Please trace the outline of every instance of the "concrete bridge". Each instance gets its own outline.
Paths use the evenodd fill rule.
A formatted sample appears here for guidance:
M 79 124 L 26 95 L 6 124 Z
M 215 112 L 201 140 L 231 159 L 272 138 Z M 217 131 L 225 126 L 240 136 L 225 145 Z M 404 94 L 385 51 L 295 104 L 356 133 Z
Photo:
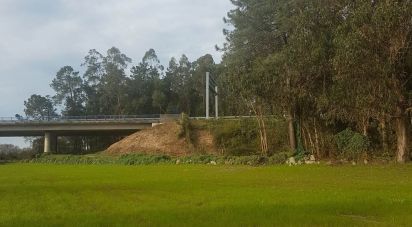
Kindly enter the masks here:
M 57 147 L 57 136 L 71 136 L 94 135 L 129 135 L 143 129 L 152 127 L 160 123 L 160 115 L 141 115 L 139 116 L 92 116 L 70 117 L 47 117 L 40 119 L 15 118 L 11 117 L 7 118 L 0 118 L 0 137 L 17 137 L 44 136 L 44 151 L 46 153 L 55 151 Z

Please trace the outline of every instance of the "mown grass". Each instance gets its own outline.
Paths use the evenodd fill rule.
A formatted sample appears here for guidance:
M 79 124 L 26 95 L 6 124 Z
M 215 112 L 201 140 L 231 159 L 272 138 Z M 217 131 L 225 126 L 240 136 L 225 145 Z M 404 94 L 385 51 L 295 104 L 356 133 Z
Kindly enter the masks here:
M 289 225 L 312 226 L 345 226 L 349 225 L 368 226 L 406 226 L 412 224 L 412 166 L 344 166 L 340 167 L 312 166 L 289 167 L 285 166 L 260 167 L 238 166 L 176 165 L 121 166 L 115 165 L 62 165 L 28 164 L 0 164 L 0 226 L 7 226 L 198 226 L 274 226 Z

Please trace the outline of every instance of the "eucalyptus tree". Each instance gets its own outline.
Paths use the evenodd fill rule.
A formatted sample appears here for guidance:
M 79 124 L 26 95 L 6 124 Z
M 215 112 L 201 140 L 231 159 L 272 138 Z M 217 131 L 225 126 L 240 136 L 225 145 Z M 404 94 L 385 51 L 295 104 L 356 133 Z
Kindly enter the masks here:
M 127 82 L 127 76 L 125 72 L 129 64 L 132 60 L 124 54 L 116 47 L 111 47 L 107 52 L 106 57 L 105 55 L 102 62 L 103 68 L 103 73 L 101 77 L 100 82 L 98 89 L 99 101 L 101 109 L 101 114 L 115 115 L 119 115 L 124 114 L 127 104 L 127 96 L 126 92 Z
M 85 106 L 86 110 L 86 114 L 91 115 L 100 114 L 100 99 L 98 93 L 101 80 L 105 72 L 103 62 L 104 56 L 96 50 L 92 48 L 85 57 L 83 62 L 81 66 L 85 67 L 85 71 L 83 75 L 84 87 L 86 98 L 86 102 Z
M 24 102 L 25 109 L 24 110 L 26 116 L 30 118 L 38 120 L 43 119 L 47 119 L 51 117 L 57 116 L 56 109 L 54 105 L 53 101 L 50 96 L 43 96 L 34 94 L 31 96 L 25 101 Z
M 412 1 L 375 1 L 353 2 L 349 1 L 345 9 L 344 21 L 339 28 L 339 35 L 336 39 L 337 47 L 334 63 L 336 74 L 335 80 L 343 91 L 343 95 L 349 95 L 352 100 L 346 100 L 344 108 L 350 114 L 356 114 L 358 122 L 365 124 L 369 118 L 375 118 L 381 122 L 381 127 L 385 126 L 388 119 L 394 121 L 397 140 L 397 162 L 404 162 L 408 159 L 409 144 L 409 130 L 410 118 L 407 113 L 411 105 L 412 79 L 411 63 L 412 41 Z
M 166 71 L 166 79 L 170 86 L 170 92 L 177 97 L 169 108 L 173 109 L 175 113 L 176 112 L 184 112 L 189 115 L 193 114 L 193 106 L 196 104 L 193 100 L 195 90 L 193 86 L 192 73 L 192 64 L 189 60 L 186 55 L 182 55 L 177 63 L 176 58 L 172 58 L 169 63 L 169 66 Z
M 290 143 L 293 144 L 293 131 L 297 133 L 295 144 L 302 151 L 303 149 L 310 150 L 318 156 L 321 156 L 321 138 L 320 131 L 325 120 L 323 116 L 327 110 L 327 101 L 332 83 L 333 70 L 330 60 L 334 55 L 333 36 L 335 27 L 338 22 L 338 16 L 342 6 L 338 1 L 315 0 L 311 1 L 295 0 L 286 2 L 279 8 L 278 27 L 279 33 L 283 38 L 283 45 L 263 60 L 258 69 L 262 73 L 272 78 L 272 87 L 278 89 L 273 94 L 272 99 L 275 103 L 279 103 L 288 114 L 289 118 Z M 295 123 L 298 128 L 294 129 L 291 118 Z M 303 148 L 303 142 L 307 147 Z
M 131 72 L 131 78 L 129 79 L 128 88 L 129 112 L 134 113 L 144 114 L 153 113 L 157 113 L 161 112 L 164 107 L 165 100 L 165 96 L 162 89 L 162 83 L 161 79 L 163 72 L 164 68 L 161 64 L 154 49 L 149 49 L 145 54 L 141 61 L 138 65 L 132 67 Z
M 78 72 L 74 70 L 71 66 L 65 66 L 60 69 L 57 73 L 55 77 L 50 85 L 56 93 L 53 99 L 59 104 L 64 104 L 63 114 L 70 116 L 76 116 L 84 114 L 84 98 L 83 81 Z
M 241 98 L 245 103 L 258 117 L 262 153 L 266 154 L 268 152 L 265 122 L 263 116 L 268 113 L 284 115 L 288 117 L 290 145 L 292 150 L 296 150 L 296 144 L 294 122 L 294 102 L 292 102 L 290 95 L 285 94 L 284 91 L 290 91 L 290 80 L 288 71 L 283 72 L 279 69 L 273 70 L 267 70 L 266 62 L 268 62 L 268 57 L 272 61 L 284 60 L 282 56 L 273 54 L 279 53 L 287 43 L 288 39 L 288 33 L 282 28 L 284 23 L 282 11 L 290 2 L 285 0 L 276 1 L 270 0 L 255 1 L 251 0 L 231 0 L 236 8 L 230 11 L 225 21 L 234 29 L 224 31 L 227 41 L 222 49 L 225 51 L 223 62 L 227 69 L 226 74 L 229 78 L 233 92 L 237 92 Z M 288 68 L 280 65 L 284 69 Z

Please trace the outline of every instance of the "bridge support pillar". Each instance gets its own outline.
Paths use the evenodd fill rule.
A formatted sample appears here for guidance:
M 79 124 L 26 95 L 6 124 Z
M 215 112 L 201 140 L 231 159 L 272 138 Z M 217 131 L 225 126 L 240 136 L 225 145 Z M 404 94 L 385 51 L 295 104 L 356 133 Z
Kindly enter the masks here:
M 57 151 L 57 136 L 49 132 L 46 132 L 44 138 L 44 153 L 52 153 Z

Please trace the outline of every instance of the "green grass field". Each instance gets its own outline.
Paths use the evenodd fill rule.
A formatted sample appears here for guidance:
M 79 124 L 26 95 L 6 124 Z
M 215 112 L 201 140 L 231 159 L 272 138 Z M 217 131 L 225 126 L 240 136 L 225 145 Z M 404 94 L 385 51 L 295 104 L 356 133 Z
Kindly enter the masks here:
M 406 226 L 412 224 L 412 166 L 348 166 L 338 167 L 316 166 L 288 167 L 284 166 L 266 167 L 187 165 L 152 165 L 148 166 L 74 165 L 8 164 L 0 166 L 0 226 L 156 226 L 160 225 L 173 226 L 270 226 L 289 225 L 312 226 L 345 226 L 349 225 L 372 226 Z

